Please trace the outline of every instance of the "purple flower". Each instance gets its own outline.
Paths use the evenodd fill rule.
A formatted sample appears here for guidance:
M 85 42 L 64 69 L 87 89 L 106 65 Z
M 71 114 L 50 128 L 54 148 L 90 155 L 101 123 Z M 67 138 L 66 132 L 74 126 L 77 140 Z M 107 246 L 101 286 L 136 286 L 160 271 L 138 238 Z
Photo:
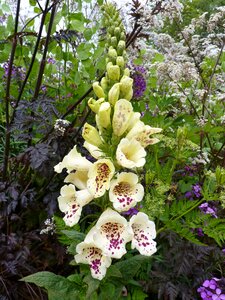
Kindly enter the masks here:
M 185 198 L 190 199 L 188 200 L 193 200 L 193 197 L 191 196 L 193 196 L 191 191 L 189 191 L 185 193 Z
M 217 218 L 216 211 L 217 213 L 216 207 L 211 203 L 206 202 L 202 203 L 199 207 L 199 208 L 203 213 L 212 215 L 213 217 Z
M 225 294 L 222 294 L 222 293 L 221 289 L 217 288 L 216 290 L 216 294 L 213 294 L 212 296 L 212 300 L 225 300 Z
M 133 207 L 131 208 L 127 211 L 126 212 L 122 212 L 123 215 L 127 215 L 131 217 L 134 215 L 138 215 L 137 214 L 139 211 L 137 208 Z
M 201 196 L 201 186 L 198 184 L 196 184 L 192 186 L 192 190 L 196 198 L 200 198 Z
M 48 63 L 51 64 L 55 64 L 55 62 L 56 62 L 54 58 L 49 57 L 47 60 Z
M 142 97 L 145 91 L 147 86 L 145 77 L 146 73 L 146 71 L 144 67 L 143 66 L 139 66 L 132 64 L 131 68 L 132 70 L 131 77 L 132 77 L 134 81 L 133 83 L 134 95 L 133 93 L 134 98 L 138 98 Z

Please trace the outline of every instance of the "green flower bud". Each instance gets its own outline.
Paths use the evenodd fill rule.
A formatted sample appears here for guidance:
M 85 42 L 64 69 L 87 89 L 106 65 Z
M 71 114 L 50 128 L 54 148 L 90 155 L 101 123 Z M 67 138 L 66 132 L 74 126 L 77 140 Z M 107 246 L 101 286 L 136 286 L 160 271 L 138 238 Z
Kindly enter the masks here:
M 103 88 L 104 91 L 107 91 L 108 85 L 108 81 L 106 77 L 104 77 L 102 78 L 100 83 L 102 88 Z
M 123 56 L 118 56 L 116 59 L 116 63 L 119 67 L 124 68 L 125 64 L 125 62 Z
M 93 88 L 94 92 L 98 98 L 104 98 L 105 96 L 105 94 L 102 88 L 99 84 L 99 82 L 94 82 L 93 84 Z
M 108 101 L 114 106 L 118 99 L 119 99 L 120 91 L 120 83 L 115 83 L 109 91 L 108 96 Z
M 110 47 L 108 51 L 108 56 L 111 58 L 116 58 L 117 56 L 117 51 L 112 47 Z
M 104 128 L 106 128 L 110 126 L 111 122 L 110 116 L 111 112 L 111 107 L 109 102 L 103 102 L 100 107 L 97 115 L 96 116 L 97 121 L 98 125 Z
M 119 81 L 120 77 L 120 70 L 119 66 L 115 65 L 111 65 L 108 69 L 107 67 L 107 74 L 109 78 L 110 79 L 114 81 Z
M 122 54 L 126 47 L 126 45 L 125 41 L 121 40 L 118 42 L 117 50 L 121 53 L 120 56 Z
M 104 102 L 104 98 L 101 98 L 96 101 L 95 99 L 91 98 L 88 100 L 88 105 L 91 109 L 93 112 L 98 113 L 100 105 Z
M 124 73 L 125 76 L 130 76 L 130 72 L 129 68 L 125 68 L 123 73 Z
M 112 36 L 114 37 L 111 37 L 110 41 L 111 45 L 115 48 L 117 48 L 117 44 L 118 42 L 116 36 Z
M 89 143 L 98 147 L 102 144 L 102 141 L 100 136 L 99 133 L 96 128 L 91 125 L 87 123 L 85 123 L 83 129 L 82 133 L 82 137 Z
M 122 92 L 122 97 L 127 100 L 130 101 L 132 99 L 133 95 L 133 89 L 132 86 L 128 92 L 124 94 Z
M 114 31 L 114 35 L 116 36 L 118 40 L 120 39 L 121 31 L 120 27 L 116 27 Z
M 129 92 L 133 85 L 133 79 L 128 76 L 124 75 L 121 79 L 120 81 L 121 85 L 121 89 L 120 87 L 121 92 L 125 94 Z
M 115 25 L 114 27 L 113 25 L 108 28 L 108 32 L 112 35 L 114 34 Z
M 126 39 L 126 35 L 124 31 L 122 31 L 120 35 L 120 40 L 121 40 L 125 41 Z

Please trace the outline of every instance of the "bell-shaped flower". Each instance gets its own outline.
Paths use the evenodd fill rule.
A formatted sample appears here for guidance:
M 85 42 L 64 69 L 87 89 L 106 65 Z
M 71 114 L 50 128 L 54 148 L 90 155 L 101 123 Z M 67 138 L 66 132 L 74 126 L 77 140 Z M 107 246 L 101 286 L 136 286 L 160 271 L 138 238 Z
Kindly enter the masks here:
M 133 236 L 131 246 L 132 249 L 136 248 L 140 253 L 141 255 L 150 256 L 156 252 L 157 250 L 156 246 L 156 242 L 153 240 L 156 236 L 155 222 L 149 220 L 148 216 L 144 213 L 140 212 L 136 215 L 132 216 L 129 222 L 131 228 L 133 232 Z
M 94 241 L 98 247 L 102 249 L 104 254 L 110 257 L 119 259 L 127 252 L 125 247 L 127 242 L 131 241 L 132 237 L 132 233 L 131 229 L 128 224 L 127 220 L 118 213 L 109 208 L 102 213 L 95 226 L 96 228 L 96 232 L 93 236 Z
M 95 198 L 103 196 L 106 190 L 108 190 L 110 186 L 110 181 L 112 178 L 115 172 L 115 168 L 111 160 L 107 159 L 100 159 L 94 163 L 91 167 L 88 172 L 88 177 L 87 186 L 91 194 L 93 194 Z
M 55 172 L 60 173 L 61 173 L 64 168 L 66 168 L 68 172 L 70 172 L 74 170 L 78 170 L 83 171 L 88 170 L 92 164 L 91 162 L 86 159 L 86 158 L 81 156 L 81 155 L 77 150 L 75 145 L 74 148 L 63 158 L 62 162 L 61 162 L 54 167 Z
M 71 183 L 76 186 L 79 190 L 85 189 L 87 188 L 88 172 L 89 171 L 75 171 L 77 172 L 69 173 L 67 176 L 64 180 L 64 182 L 69 183 Z
M 133 79 L 128 76 L 125 75 L 121 78 L 120 83 L 120 88 L 121 94 L 119 95 L 123 98 L 128 99 L 126 100 L 130 101 L 133 95 Z
M 93 240 L 93 235 L 95 232 L 95 227 L 93 227 L 89 232 L 86 237 L 85 240 L 77 245 L 76 250 L 77 253 L 74 258 L 77 263 L 80 263 L 89 264 L 91 272 L 92 277 L 101 280 L 105 277 L 107 269 L 111 264 L 111 258 L 109 257 L 104 255 L 101 249 L 97 246 Z
M 138 177 L 136 174 L 129 172 L 123 172 L 117 175 L 117 179 L 111 181 L 111 183 L 109 193 L 109 198 L 112 203 L 113 201 L 113 206 L 118 212 L 126 211 L 133 207 L 139 202 L 143 199 L 144 193 L 144 189 L 142 185 L 138 183 Z
M 89 152 L 92 157 L 96 159 L 97 159 L 101 158 L 104 154 L 99 148 L 91 144 L 86 141 L 85 141 L 83 145 Z
M 132 116 L 133 110 L 132 104 L 128 101 L 124 99 L 121 99 L 117 101 L 114 107 L 114 111 L 112 123 L 113 131 L 115 135 L 120 136 L 126 131 L 129 123 L 130 117 Z
M 66 185 L 61 188 L 60 193 L 61 194 L 58 198 L 59 209 L 64 213 L 65 213 L 65 215 L 63 219 L 66 225 L 71 227 L 78 223 L 82 211 L 82 207 L 88 203 L 93 199 L 93 197 L 87 190 L 81 191 L 76 191 L 75 186 L 72 184 L 68 184 L 70 185 Z
M 155 134 L 160 132 L 163 130 L 160 128 L 155 128 L 148 126 L 150 125 L 146 125 L 141 121 L 139 121 L 135 123 L 131 130 L 130 130 L 126 136 L 126 138 L 130 139 L 134 139 L 140 142 L 140 143 L 144 148 L 148 146 L 148 145 L 152 145 L 160 141 L 159 140 L 159 139 L 149 137 L 153 134 Z
M 93 126 L 87 123 L 85 123 L 83 129 L 82 133 L 82 137 L 89 143 L 95 146 L 99 147 L 103 142 L 101 138 L 97 129 Z
M 97 114 L 96 115 L 96 122 L 101 129 L 101 127 L 105 128 L 109 127 L 111 125 L 111 121 L 110 117 L 111 113 L 111 107 L 109 102 L 105 102 L 103 103 L 102 103 Z
M 135 140 L 130 140 L 126 138 L 122 138 L 120 142 L 117 147 L 116 154 L 117 163 L 123 167 L 132 169 L 138 167 L 143 167 L 146 161 L 145 160 L 146 152 L 139 142 Z

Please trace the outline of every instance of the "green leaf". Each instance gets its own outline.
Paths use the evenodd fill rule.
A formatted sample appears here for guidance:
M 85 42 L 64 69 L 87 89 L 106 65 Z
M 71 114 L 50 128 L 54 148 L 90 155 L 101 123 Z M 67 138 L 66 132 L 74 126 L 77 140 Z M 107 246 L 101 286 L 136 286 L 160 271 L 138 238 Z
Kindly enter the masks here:
M 108 269 L 106 274 L 106 278 L 113 277 L 122 278 L 122 276 L 121 272 L 115 265 L 111 265 Z
M 78 285 L 61 276 L 50 272 L 45 271 L 43 272 L 39 272 L 25 277 L 20 280 L 23 281 L 33 283 L 37 285 L 38 286 L 45 288 L 48 292 L 49 300 L 60 300 L 65 299 L 70 300 L 79 299 L 79 289 Z
M 79 32 L 83 32 L 85 30 L 84 23 L 83 21 L 77 20 L 71 20 L 71 27 L 72 29 L 77 31 Z
M 81 43 L 77 48 L 78 59 L 81 60 L 85 60 L 89 58 L 91 54 L 90 51 L 92 49 L 92 45 L 87 43 Z
M 36 0 L 29 0 L 29 2 L 31 6 L 35 6 L 36 4 Z
M 11 11 L 10 6 L 5 3 L 3 3 L 2 6 L 1 6 L 3 11 L 7 13 L 10 13 Z
M 129 258 L 121 262 L 117 262 L 115 265 L 119 270 L 123 276 L 123 278 L 127 280 L 135 276 L 135 275 L 140 268 L 142 263 L 146 263 L 148 262 L 150 258 L 145 256 L 140 255 L 136 255 L 136 256 Z
M 90 298 L 93 292 L 97 290 L 100 284 L 100 281 L 96 279 L 94 279 L 90 274 L 86 276 L 83 281 L 86 283 L 87 283 L 88 287 L 86 297 L 89 298 Z
M 85 237 L 85 234 L 81 232 L 79 232 L 75 230 L 62 230 L 61 232 L 71 239 L 72 240 L 76 240 L 74 241 L 80 240 L 78 241 L 83 241 Z

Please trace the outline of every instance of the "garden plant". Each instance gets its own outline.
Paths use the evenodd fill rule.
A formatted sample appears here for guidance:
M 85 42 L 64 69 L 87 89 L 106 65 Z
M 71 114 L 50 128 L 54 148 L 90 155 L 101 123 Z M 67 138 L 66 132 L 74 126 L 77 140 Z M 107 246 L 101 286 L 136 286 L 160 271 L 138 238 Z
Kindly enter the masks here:
M 151 299 L 168 300 L 225 299 L 225 33 L 225 8 L 223 1 L 183 0 L 158 0 L 118 2 L 86 0 L 29 0 L 29 14 L 23 13 L 24 1 L 0 1 L 0 215 L 0 300 L 41 299 L 59 300 Z

